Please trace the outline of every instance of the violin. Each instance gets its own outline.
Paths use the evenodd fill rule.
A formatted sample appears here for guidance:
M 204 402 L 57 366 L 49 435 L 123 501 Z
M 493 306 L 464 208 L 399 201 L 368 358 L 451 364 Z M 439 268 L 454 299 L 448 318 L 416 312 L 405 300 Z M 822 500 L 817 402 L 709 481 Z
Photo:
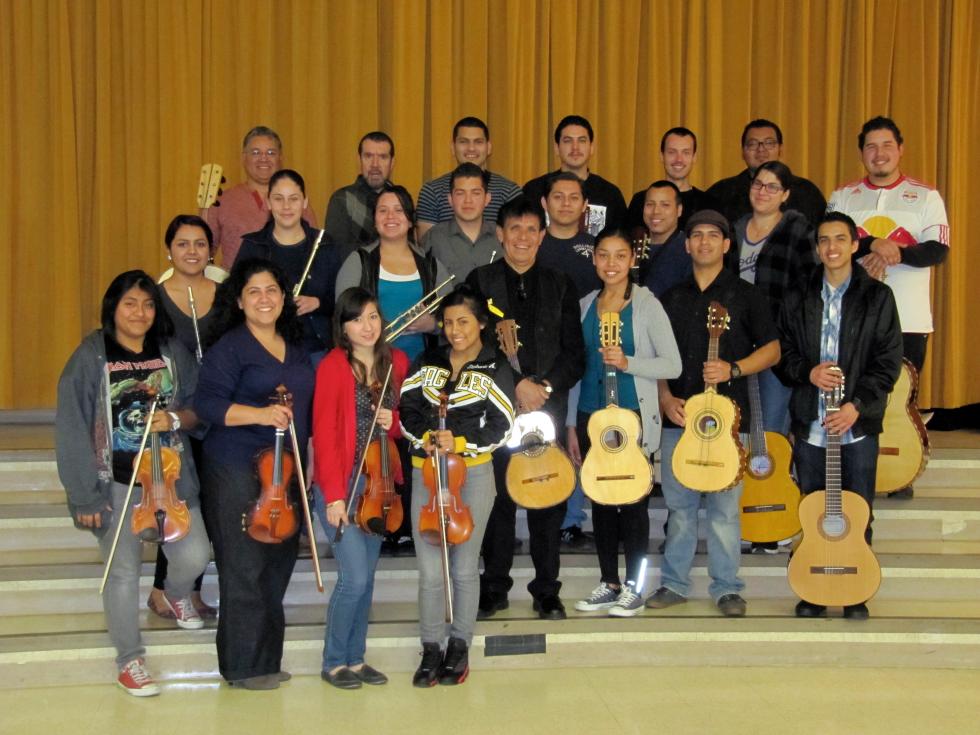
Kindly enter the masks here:
M 177 496 L 176 483 L 180 473 L 181 463 L 178 452 L 170 447 L 162 447 L 159 432 L 151 432 L 150 437 L 150 451 L 139 454 L 135 463 L 135 471 L 143 491 L 140 503 L 134 507 L 131 522 L 132 533 L 144 541 L 160 544 L 177 541 L 186 536 L 190 528 L 191 519 L 186 503 Z M 152 422 L 153 410 L 146 421 Z
M 386 532 L 395 533 L 402 525 L 404 513 L 401 498 L 394 489 L 395 463 L 399 463 L 399 455 L 395 443 L 386 430 L 382 430 L 379 436 L 370 443 L 366 451 L 363 470 L 367 480 L 364 492 L 359 498 L 354 520 L 360 528 L 367 533 L 381 535 Z M 380 407 L 384 398 L 381 384 L 377 381 L 371 386 L 373 400 L 376 406 Z
M 467 542 L 473 530 L 473 521 L 469 508 L 461 500 L 461 490 L 466 478 L 466 465 L 459 455 L 442 451 L 436 446 L 430 458 L 423 466 L 423 482 L 430 492 L 429 499 L 420 511 L 419 531 L 424 540 L 433 545 L 457 545 Z M 438 414 L 439 431 L 445 431 L 448 397 L 443 391 L 440 395 Z
M 261 487 L 259 498 L 249 507 L 243 520 L 245 530 L 251 538 L 262 543 L 281 543 L 295 535 L 299 527 L 298 517 L 294 503 L 289 498 L 288 490 L 295 468 L 293 454 L 284 451 L 284 437 L 286 429 L 276 428 L 274 446 L 263 450 L 256 456 L 256 467 Z M 291 406 L 292 398 L 285 386 L 279 385 L 273 400 L 283 406 Z

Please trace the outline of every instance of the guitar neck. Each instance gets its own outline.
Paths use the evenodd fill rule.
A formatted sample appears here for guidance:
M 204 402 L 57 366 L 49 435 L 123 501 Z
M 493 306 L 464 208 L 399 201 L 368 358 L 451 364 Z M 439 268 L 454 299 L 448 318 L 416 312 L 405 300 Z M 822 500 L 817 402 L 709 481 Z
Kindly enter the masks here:
M 719 337 L 714 335 L 709 336 L 709 340 L 707 358 L 708 361 L 717 360 L 719 353 Z M 704 392 L 716 392 L 716 387 L 705 382 L 705 388 Z
M 618 375 L 618 371 L 614 366 L 606 365 L 604 375 L 604 389 L 607 406 L 619 405 Z
M 842 511 L 841 464 L 841 435 L 828 430 L 826 437 L 826 449 L 825 472 L 826 476 L 825 485 L 825 513 L 827 517 L 841 517 Z
M 750 407 L 750 447 L 752 456 L 763 456 L 767 453 L 765 429 L 762 418 L 761 397 L 757 373 L 748 376 Z

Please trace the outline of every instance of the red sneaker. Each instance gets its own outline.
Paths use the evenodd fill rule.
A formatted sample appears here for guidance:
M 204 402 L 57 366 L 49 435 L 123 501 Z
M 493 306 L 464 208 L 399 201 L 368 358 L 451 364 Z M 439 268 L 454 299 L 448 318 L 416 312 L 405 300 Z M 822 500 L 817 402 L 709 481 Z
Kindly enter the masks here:
M 159 686 L 153 679 L 145 667 L 143 659 L 134 659 L 121 668 L 116 684 L 132 696 L 146 697 L 159 695 L 161 691 Z
M 197 611 L 189 597 L 183 598 L 173 598 L 164 593 L 164 599 L 169 609 L 172 611 L 178 626 L 183 629 L 199 629 L 204 627 L 204 622 L 200 615 Z

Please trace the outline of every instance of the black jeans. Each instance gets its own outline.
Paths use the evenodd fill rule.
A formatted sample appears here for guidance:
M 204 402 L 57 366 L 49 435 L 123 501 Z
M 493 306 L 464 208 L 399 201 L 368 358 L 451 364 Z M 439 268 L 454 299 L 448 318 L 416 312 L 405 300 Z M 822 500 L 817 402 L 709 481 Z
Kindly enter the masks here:
M 879 440 L 878 435 L 867 435 L 859 442 L 841 445 L 841 489 L 852 491 L 864 498 L 872 511 L 865 533 L 865 539 L 870 545 L 872 537 L 873 507 Z M 795 468 L 801 491 L 805 494 L 826 488 L 826 449 L 812 445 L 801 438 L 794 443 L 793 456 Z
M 903 356 L 911 362 L 916 369 L 917 373 L 921 374 L 925 359 L 928 336 L 928 334 L 918 333 L 903 333 Z
M 495 597 L 505 597 L 514 583 L 509 573 L 513 564 L 517 507 L 506 489 L 506 470 L 510 457 L 510 452 L 502 446 L 493 453 L 493 464 L 496 489 L 496 496 L 490 515 L 481 550 L 484 561 L 484 569 L 480 582 L 481 594 L 488 594 Z M 535 570 L 535 578 L 528 584 L 527 589 L 535 599 L 558 595 L 561 587 L 558 577 L 560 569 L 560 535 L 567 504 L 563 502 L 551 508 L 527 511 L 530 551 Z
M 592 502 L 592 522 L 602 582 L 615 586 L 621 585 L 618 566 L 619 542 L 623 542 L 626 561 L 626 580 L 638 584 L 643 559 L 648 553 L 650 522 L 648 512 L 649 494 L 640 500 L 627 505 L 608 505 Z M 584 457 L 591 445 L 587 430 L 590 414 L 578 412 L 576 430 L 579 443 L 580 453 Z
M 202 474 L 203 494 L 210 519 L 211 539 L 214 549 L 219 581 L 220 609 L 216 642 L 219 670 L 226 680 L 233 681 L 280 672 L 285 628 L 283 600 L 297 557 L 299 533 L 279 545 L 256 542 L 242 530 L 242 514 L 258 494 L 258 484 L 253 468 L 217 464 L 210 461 L 205 463 Z M 292 495 L 297 498 L 294 485 Z

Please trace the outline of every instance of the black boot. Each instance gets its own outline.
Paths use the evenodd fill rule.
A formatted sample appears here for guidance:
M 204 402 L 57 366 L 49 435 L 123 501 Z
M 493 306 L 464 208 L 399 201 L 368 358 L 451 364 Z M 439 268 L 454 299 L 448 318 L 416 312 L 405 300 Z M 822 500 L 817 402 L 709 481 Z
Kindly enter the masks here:
M 427 688 L 435 685 L 440 666 L 442 662 L 442 652 L 438 643 L 427 643 L 423 642 L 423 649 L 421 655 L 422 659 L 420 664 L 413 677 L 413 686 L 421 688 Z
M 445 657 L 439 670 L 438 680 L 441 685 L 454 685 L 463 683 L 468 675 L 468 653 L 467 644 L 461 639 L 450 637 Z

